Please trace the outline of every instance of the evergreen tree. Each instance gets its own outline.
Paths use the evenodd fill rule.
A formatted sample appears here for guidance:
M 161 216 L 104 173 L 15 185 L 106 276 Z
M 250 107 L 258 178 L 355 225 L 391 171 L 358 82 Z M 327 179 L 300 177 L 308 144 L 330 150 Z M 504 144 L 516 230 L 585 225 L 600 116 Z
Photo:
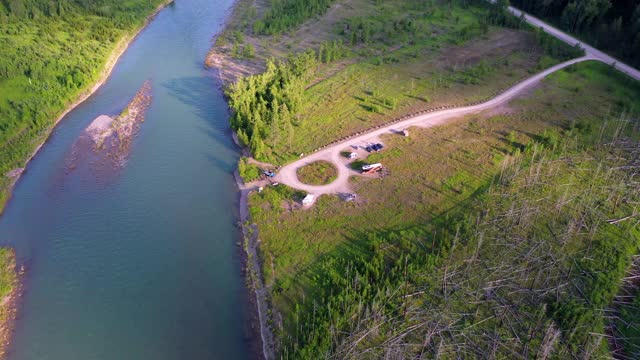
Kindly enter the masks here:
M 254 46 L 250 43 L 249 43 L 247 44 L 246 44 L 243 51 L 243 55 L 244 57 L 249 59 L 254 58 L 255 54 L 255 50 Z

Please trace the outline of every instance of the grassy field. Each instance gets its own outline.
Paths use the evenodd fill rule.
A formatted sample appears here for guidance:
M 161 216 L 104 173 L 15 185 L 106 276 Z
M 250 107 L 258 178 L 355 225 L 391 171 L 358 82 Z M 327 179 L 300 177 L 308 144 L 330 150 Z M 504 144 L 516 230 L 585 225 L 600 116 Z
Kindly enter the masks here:
M 238 161 L 238 168 L 239 174 L 242 178 L 245 183 L 248 183 L 259 179 L 262 174 L 262 170 L 254 164 L 249 163 L 247 158 L 243 157 Z
M 285 66 L 278 66 L 287 75 L 275 80 L 264 74 L 244 81 L 229 90 L 230 104 L 239 119 L 231 124 L 259 160 L 279 164 L 285 163 L 332 141 L 389 121 L 393 118 L 427 108 L 456 104 L 460 105 L 490 98 L 519 80 L 575 54 L 567 47 L 547 38 L 524 26 L 513 28 L 495 26 L 487 22 L 492 9 L 481 1 L 421 4 L 403 1 L 352 0 L 335 2 L 324 16 L 311 20 L 287 35 L 266 37 L 252 33 L 249 21 L 235 21 L 220 39 L 222 44 L 214 48 L 212 57 L 221 61 L 221 72 L 239 70 L 242 75 L 262 72 L 266 58 L 286 58 L 288 54 L 314 49 L 315 62 L 308 63 L 302 75 L 291 76 Z M 259 18 L 267 5 L 256 2 L 255 11 L 248 5 L 239 5 L 239 13 Z M 232 48 L 249 44 L 256 49 L 253 58 L 238 58 Z M 259 139 L 259 145 L 254 142 L 254 133 Z M 282 116 L 285 104 L 287 117 Z M 299 58 L 289 61 L 299 64 Z M 257 99 L 252 103 L 247 98 Z
M 516 81 L 530 75 L 538 69 L 541 61 L 553 62 L 542 58 L 542 51 L 536 44 L 532 35 L 520 31 L 504 29 L 496 29 L 485 38 L 463 45 L 447 45 L 442 49 L 434 51 L 430 48 L 407 48 L 393 52 L 385 59 L 376 57 L 370 62 L 365 61 L 349 65 L 307 89 L 304 95 L 305 101 L 298 115 L 295 138 L 289 147 L 276 148 L 276 152 L 281 152 L 292 156 L 298 153 L 306 153 L 345 135 L 349 135 L 386 122 L 402 115 L 433 107 L 456 104 L 460 105 L 490 98 L 498 91 L 505 89 Z
M 337 170 L 334 165 L 328 162 L 322 161 L 317 161 L 298 169 L 297 174 L 299 180 L 306 184 L 315 185 L 325 185 L 330 183 L 334 181 L 337 177 Z
M 5 175 L 10 171 L 24 166 L 25 160 L 49 133 L 56 118 L 85 91 L 97 81 L 110 55 L 123 39 L 134 32 L 163 0 L 102 1 L 98 4 L 86 2 L 50 2 L 36 0 L 28 1 L 0 2 L 0 47 L 2 51 L 0 58 L 0 210 L 8 197 L 7 188 L 13 180 Z
M 555 74 L 524 98 L 510 103 L 507 115 L 486 114 L 463 119 L 436 129 L 412 129 L 409 139 L 395 136 L 384 139 L 387 149 L 368 160 L 384 162 L 391 175 L 380 179 L 353 178 L 359 201 L 346 204 L 336 197 L 323 197 L 308 211 L 291 211 L 290 200 L 296 194 L 284 187 L 270 188 L 251 197 L 251 215 L 260 231 L 264 278 L 271 291 L 274 308 L 281 314 L 280 331 L 286 357 L 299 358 L 323 351 L 355 358 L 376 358 L 382 349 L 415 350 L 394 336 L 412 326 L 454 319 L 474 328 L 472 341 L 457 336 L 465 333 L 456 327 L 455 339 L 468 351 L 484 351 L 490 347 L 475 330 L 495 334 L 499 352 L 507 357 L 509 348 L 525 351 L 526 345 L 516 341 L 507 341 L 504 332 L 515 332 L 511 337 L 531 336 L 530 349 L 540 350 L 546 341 L 562 339 L 552 350 L 559 354 L 606 353 L 606 343 L 585 334 L 603 331 L 604 321 L 601 311 L 618 289 L 621 275 L 638 248 L 638 234 L 631 222 L 615 227 L 601 222 L 624 214 L 630 207 L 612 199 L 634 193 L 626 187 L 627 176 L 612 169 L 620 163 L 602 161 L 611 155 L 608 149 L 598 152 L 604 141 L 614 134 L 632 134 L 637 141 L 638 122 L 628 117 L 626 132 L 617 131 L 623 111 L 640 108 L 640 87 L 602 64 L 586 63 Z M 442 300 L 461 287 L 480 297 L 465 286 L 479 284 L 477 279 L 458 277 L 470 258 L 481 257 L 484 270 L 496 267 L 495 273 L 487 273 L 486 280 L 505 275 L 505 269 L 539 273 L 546 265 L 555 272 L 546 274 L 557 287 L 555 300 L 540 295 L 529 303 L 522 297 L 504 295 L 517 310 L 509 322 L 494 313 L 501 305 L 489 300 L 470 306 L 477 298 L 461 296 L 447 308 Z M 522 239 L 529 247 L 521 248 L 536 254 L 542 249 L 563 258 L 556 264 L 528 262 L 513 265 L 513 239 Z M 556 218 L 547 216 L 521 218 L 521 228 L 510 223 L 509 238 L 500 237 L 499 227 L 505 215 L 525 207 L 536 214 L 556 214 Z M 578 275 L 571 277 L 573 262 L 593 275 L 609 269 L 610 276 L 595 284 Z M 581 225 L 577 215 L 598 218 L 596 229 Z M 559 271 L 572 283 L 571 291 L 560 289 Z M 541 283 L 528 279 L 518 285 L 542 291 Z M 532 174 L 544 174 L 544 183 L 537 180 L 529 187 L 524 186 Z M 563 200 L 575 202 L 560 214 L 553 210 Z M 603 212 L 586 214 L 596 200 L 602 202 Z M 442 342 L 445 353 L 455 352 L 455 341 Z M 476 315 L 462 320 L 453 315 L 469 312 Z M 504 329 L 507 323 L 523 325 L 517 329 Z M 484 243 L 477 230 L 487 228 Z M 425 337 L 425 327 L 411 334 Z M 432 343 L 423 350 L 432 353 L 436 347 Z M 406 321 L 409 313 L 422 321 Z M 444 285 L 433 278 L 448 278 Z M 435 296 L 427 288 L 441 289 Z M 556 244 L 557 236 L 568 240 Z M 405 309 L 398 322 L 398 309 Z M 367 340 L 355 342 L 353 335 Z M 448 275 L 448 267 L 458 269 Z M 378 332 L 366 334 L 374 326 Z M 472 226 L 482 220 L 483 227 Z

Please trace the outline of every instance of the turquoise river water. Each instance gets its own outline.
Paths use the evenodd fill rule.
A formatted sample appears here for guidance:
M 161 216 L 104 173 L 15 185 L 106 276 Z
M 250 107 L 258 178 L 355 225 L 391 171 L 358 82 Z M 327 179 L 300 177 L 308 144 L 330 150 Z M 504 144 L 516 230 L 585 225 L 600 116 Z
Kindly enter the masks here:
M 243 359 L 248 357 L 247 305 L 237 247 L 237 194 L 231 173 L 239 155 L 230 135 L 227 108 L 219 86 L 211 73 L 203 69 L 203 61 L 215 33 L 220 31 L 233 0 L 176 0 L 175 4 L 164 9 L 136 39 L 121 58 L 108 81 L 90 98 L 66 116 L 31 163 L 15 188 L 13 197 L 0 220 L 1 244 L 16 247 L 19 263 L 26 266 L 25 290 L 9 358 L 13 360 L 218 359 Z M 109 174 L 98 174 L 86 165 L 66 174 L 65 163 L 75 141 L 94 118 L 101 114 L 117 115 L 147 79 L 151 82 L 153 99 L 125 167 Z

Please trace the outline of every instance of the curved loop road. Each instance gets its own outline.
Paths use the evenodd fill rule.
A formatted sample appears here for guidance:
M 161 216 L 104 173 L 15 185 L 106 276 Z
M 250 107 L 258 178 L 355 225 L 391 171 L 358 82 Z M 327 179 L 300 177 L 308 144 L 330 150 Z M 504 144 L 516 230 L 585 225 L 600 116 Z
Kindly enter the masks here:
M 635 79 L 640 81 L 640 71 L 618 61 L 614 58 L 578 40 L 563 32 L 548 25 L 540 20 L 510 6 L 509 10 L 515 15 L 519 17 L 524 14 L 524 19 L 532 25 L 542 29 L 551 35 L 568 44 L 581 46 L 585 51 L 585 56 L 559 64 L 537 74 L 519 83 L 492 99 L 480 104 L 431 112 L 415 116 L 380 128 L 335 144 L 302 158 L 283 167 L 276 176 L 274 180 L 292 187 L 315 195 L 347 193 L 351 191 L 348 177 L 359 174 L 348 166 L 347 161 L 340 153 L 350 147 L 357 145 L 360 150 L 368 143 L 376 141 L 381 134 L 388 133 L 393 133 L 412 126 L 425 127 L 430 127 L 443 124 L 452 119 L 490 109 L 503 104 L 514 98 L 528 88 L 534 85 L 550 74 L 577 63 L 589 60 L 599 61 L 611 65 Z M 302 183 L 297 176 L 297 170 L 301 167 L 320 160 L 327 161 L 334 164 L 338 170 L 337 179 L 328 185 L 316 186 Z

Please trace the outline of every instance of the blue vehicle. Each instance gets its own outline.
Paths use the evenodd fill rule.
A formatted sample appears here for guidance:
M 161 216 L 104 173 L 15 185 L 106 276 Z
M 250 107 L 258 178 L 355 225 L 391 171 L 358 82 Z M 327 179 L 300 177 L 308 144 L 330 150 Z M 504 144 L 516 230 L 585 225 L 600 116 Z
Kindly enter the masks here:
M 378 143 L 371 146 L 371 148 L 375 151 L 377 152 L 383 149 L 385 147 L 382 144 Z
M 264 169 L 263 174 L 270 178 L 272 178 L 276 176 L 275 172 L 269 170 L 265 170 Z

